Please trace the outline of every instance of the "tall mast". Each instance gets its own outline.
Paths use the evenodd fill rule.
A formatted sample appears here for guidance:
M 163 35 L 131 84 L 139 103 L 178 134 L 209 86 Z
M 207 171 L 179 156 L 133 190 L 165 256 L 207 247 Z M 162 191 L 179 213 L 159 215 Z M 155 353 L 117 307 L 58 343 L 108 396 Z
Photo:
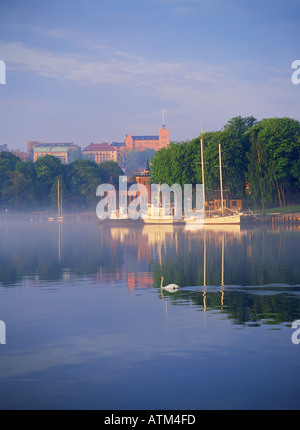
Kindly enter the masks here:
M 219 141 L 219 161 L 220 177 L 220 182 L 221 198 L 221 206 L 222 216 L 224 213 L 223 196 L 223 192 L 222 177 L 222 170 L 221 153 L 221 144 Z
M 62 189 L 60 192 L 60 216 L 62 216 Z
M 165 128 L 165 116 L 166 110 L 165 112 L 164 106 L 162 110 L 161 113 L 162 111 L 163 120 L 162 127 Z
M 62 215 L 62 193 L 60 189 L 60 181 L 58 178 L 57 183 L 57 196 L 58 212 L 58 216 L 61 217 Z
M 203 201 L 204 215 L 205 213 L 205 191 L 204 168 L 204 160 L 203 151 L 203 147 L 202 130 L 201 132 L 201 137 L 200 141 L 201 149 L 201 160 L 202 176 L 203 194 Z
M 58 216 L 60 216 L 60 191 L 59 178 L 57 181 L 57 194 L 58 210 Z

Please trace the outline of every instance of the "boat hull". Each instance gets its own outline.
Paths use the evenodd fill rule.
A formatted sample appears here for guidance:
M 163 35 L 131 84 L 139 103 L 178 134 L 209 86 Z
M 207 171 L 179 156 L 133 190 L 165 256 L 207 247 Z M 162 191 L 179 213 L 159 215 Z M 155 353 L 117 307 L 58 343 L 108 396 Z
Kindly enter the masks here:
M 240 215 L 230 215 L 226 216 L 208 217 L 207 217 L 203 219 L 195 219 L 197 218 L 191 219 L 186 219 L 185 221 L 186 225 L 200 225 L 198 226 L 205 225 L 211 225 L 236 224 L 240 224 L 240 219 L 241 219 Z
M 164 217 L 152 218 L 148 217 L 150 218 L 144 218 L 143 220 L 145 224 L 164 224 L 162 225 L 171 224 L 184 224 L 184 220 L 183 219 L 179 219 Z

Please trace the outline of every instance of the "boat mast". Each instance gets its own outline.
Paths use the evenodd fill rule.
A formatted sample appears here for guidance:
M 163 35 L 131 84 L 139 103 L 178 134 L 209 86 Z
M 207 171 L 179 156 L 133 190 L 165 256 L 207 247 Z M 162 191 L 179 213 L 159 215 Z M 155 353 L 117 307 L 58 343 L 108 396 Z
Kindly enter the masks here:
M 60 216 L 60 191 L 59 178 L 57 181 L 57 194 L 58 210 L 58 216 Z
M 57 193 L 58 209 L 58 216 L 61 217 L 62 215 L 62 193 L 60 191 L 60 181 L 58 178 L 57 183 Z
M 200 143 L 201 147 L 201 160 L 202 176 L 203 194 L 203 201 L 204 215 L 205 213 L 205 190 L 204 173 L 204 162 L 203 149 L 203 145 L 202 130 L 201 133 Z
M 220 177 L 220 181 L 221 199 L 221 207 L 222 215 L 224 215 L 224 211 L 223 198 L 223 193 L 222 176 L 222 170 L 221 153 L 221 144 L 219 141 L 219 161 Z

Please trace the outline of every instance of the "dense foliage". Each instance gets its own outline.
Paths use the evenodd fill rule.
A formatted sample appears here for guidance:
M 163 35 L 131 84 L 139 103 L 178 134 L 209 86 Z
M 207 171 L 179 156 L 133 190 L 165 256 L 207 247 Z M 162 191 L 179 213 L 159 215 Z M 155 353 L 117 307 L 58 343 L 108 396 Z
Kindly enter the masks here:
M 147 161 L 151 160 L 155 154 L 155 150 L 153 149 L 147 148 L 143 151 L 136 151 L 134 150 L 129 152 L 125 155 L 125 159 L 124 161 L 125 171 L 126 175 L 132 175 L 137 174 L 139 170 L 141 167 L 145 168 Z
M 258 122 L 253 116 L 243 118 L 239 116 L 230 120 L 220 131 L 206 132 L 197 138 L 189 142 L 171 143 L 169 147 L 158 151 L 152 161 L 152 181 L 156 183 L 164 183 L 171 184 L 178 183 L 182 186 L 186 183 L 194 184 L 202 182 L 200 137 L 203 141 L 205 187 L 207 199 L 220 198 L 219 152 L 219 144 L 221 144 L 221 157 L 224 198 L 242 198 L 255 207 L 260 207 L 264 210 L 266 205 L 277 204 L 284 206 L 287 202 L 286 197 L 292 198 L 296 196 L 300 188 L 300 122 L 289 118 L 278 118 L 264 119 Z
M 55 207 L 57 204 L 57 183 L 59 178 L 60 187 L 63 198 L 63 207 L 70 210 L 95 208 L 98 201 L 96 194 L 97 187 L 102 183 L 110 183 L 117 186 L 119 181 L 119 177 L 123 172 L 116 162 L 110 161 L 103 162 L 99 165 L 92 161 L 79 159 L 67 165 L 62 164 L 61 160 L 55 157 L 48 155 L 41 157 L 34 163 L 31 161 L 23 162 L 13 154 L 9 152 L 0 152 L 0 205 L 3 207 L 10 207 L 16 209 L 38 209 Z
M 147 160 L 152 159 L 151 174 L 153 183 L 180 184 L 202 184 L 201 153 L 200 137 L 203 141 L 205 190 L 207 199 L 220 198 L 219 151 L 219 144 L 221 144 L 223 189 L 225 198 L 241 198 L 255 208 L 260 207 L 264 210 L 268 205 L 279 205 L 283 207 L 289 202 L 299 200 L 300 184 L 300 122 L 286 117 L 265 119 L 258 121 L 252 116 L 243 118 L 239 116 L 233 118 L 219 131 L 206 132 L 192 141 L 173 143 L 153 154 L 154 151 L 134 152 L 127 154 L 126 163 L 126 173 L 136 171 L 139 166 L 145 166 Z M 78 159 L 67 165 L 63 165 L 59 159 L 49 155 L 40 158 L 34 163 L 30 161 L 23 162 L 11 152 L 1 152 L 0 157 L 0 206 L 16 208 L 48 208 L 57 204 L 57 182 L 59 178 L 62 191 L 64 209 L 85 209 L 94 207 L 97 203 L 96 188 L 102 183 L 110 183 L 117 186 L 119 177 L 123 172 L 116 162 L 108 161 L 97 165 L 94 161 Z

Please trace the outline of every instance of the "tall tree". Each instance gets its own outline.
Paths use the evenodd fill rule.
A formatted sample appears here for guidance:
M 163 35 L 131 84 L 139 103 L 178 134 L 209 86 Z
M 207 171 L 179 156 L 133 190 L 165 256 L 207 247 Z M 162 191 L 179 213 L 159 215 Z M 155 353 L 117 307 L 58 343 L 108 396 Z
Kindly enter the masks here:
M 101 163 L 100 162 L 99 167 L 101 179 L 103 183 L 109 183 L 115 185 L 117 189 L 119 182 L 119 177 L 123 175 L 123 171 L 116 162 L 112 161 L 105 161 Z
M 274 118 L 264 119 L 254 126 L 251 130 L 255 131 L 256 140 L 251 140 L 251 146 L 252 158 L 255 151 L 257 152 L 256 163 L 260 164 L 260 153 L 255 148 L 256 146 L 266 152 L 266 164 L 265 168 L 268 176 L 266 179 L 272 186 L 274 195 L 281 207 L 286 205 L 286 191 L 294 188 L 297 184 L 297 163 L 300 157 L 300 122 L 294 119 L 283 117 L 285 118 Z M 252 163 L 248 170 L 248 177 L 250 177 L 254 162 L 252 159 Z
M 133 174 L 137 173 L 140 168 L 144 168 L 146 165 L 147 160 L 149 161 L 153 158 L 155 154 L 155 150 L 150 148 L 148 148 L 143 151 L 137 151 L 133 150 L 126 154 L 125 159 L 125 171 L 127 175 Z
M 246 154 L 250 146 L 249 140 L 245 135 L 246 131 L 256 123 L 256 119 L 252 117 L 243 118 L 240 116 L 231 119 L 224 127 L 222 131 L 206 132 L 202 134 L 204 151 L 204 168 L 206 195 L 211 199 L 220 196 L 219 153 L 219 143 L 221 143 L 222 153 L 222 173 L 224 177 L 223 184 L 225 191 L 229 191 L 224 195 L 230 197 L 244 197 L 245 183 L 245 176 L 248 162 Z M 183 142 L 175 144 L 170 144 L 169 148 L 158 151 L 152 161 L 152 179 L 156 182 L 164 182 L 170 185 L 174 183 L 185 184 L 191 184 L 202 183 L 201 157 L 200 146 L 200 136 L 189 142 Z
M 273 166 L 268 162 L 266 146 L 257 138 L 256 131 L 252 128 L 250 135 L 251 149 L 248 154 L 248 158 L 249 164 L 248 169 L 249 195 L 249 199 L 256 207 L 260 205 L 264 214 L 266 205 L 272 201 L 272 180 Z
M 9 172 L 5 187 L 2 193 L 3 200 L 8 204 L 15 209 L 27 208 L 33 206 L 35 201 L 34 185 L 30 178 L 25 176 L 25 174 L 18 170 L 14 170 Z
M 75 160 L 70 166 L 70 190 L 72 197 L 72 201 L 74 205 L 78 206 L 89 207 L 96 206 L 97 200 L 96 195 L 96 191 L 97 187 L 101 184 L 101 172 L 98 164 L 92 161 L 88 160 Z
M 2 193 L 5 188 L 7 180 L 10 178 L 10 173 L 15 170 L 16 165 L 21 161 L 20 158 L 17 157 L 13 154 L 9 152 L 5 151 L 1 152 L 0 153 L 0 198 Z
M 35 169 L 36 173 L 37 185 L 36 190 L 38 203 L 44 205 L 51 205 L 52 195 L 52 188 L 54 183 L 56 183 L 56 179 L 59 175 L 63 174 L 63 167 L 61 160 L 56 157 L 50 155 L 46 155 L 37 159 L 35 163 Z

